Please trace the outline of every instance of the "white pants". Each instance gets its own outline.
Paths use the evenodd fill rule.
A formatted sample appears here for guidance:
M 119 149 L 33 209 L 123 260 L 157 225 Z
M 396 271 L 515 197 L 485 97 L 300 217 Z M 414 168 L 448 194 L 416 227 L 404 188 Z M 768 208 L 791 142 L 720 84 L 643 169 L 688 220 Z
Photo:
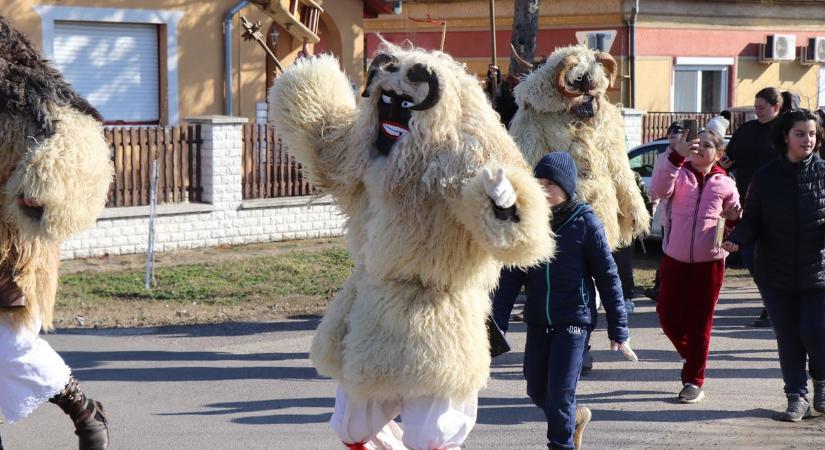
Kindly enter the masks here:
M 477 394 L 460 403 L 447 398 L 423 397 L 393 401 L 357 400 L 349 397 L 344 389 L 339 386 L 336 393 L 335 409 L 329 424 L 345 444 L 364 443 L 364 447 L 370 450 L 412 450 L 457 449 L 465 441 L 476 422 L 477 408 Z M 403 431 L 393 418 L 400 415 L 404 427 Z
M 61 358 L 39 334 L 41 323 L 37 323 L 33 326 L 15 328 L 0 322 L 0 411 L 9 424 L 24 419 L 42 404 L 62 391 L 68 383 L 71 373 L 70 369 Z

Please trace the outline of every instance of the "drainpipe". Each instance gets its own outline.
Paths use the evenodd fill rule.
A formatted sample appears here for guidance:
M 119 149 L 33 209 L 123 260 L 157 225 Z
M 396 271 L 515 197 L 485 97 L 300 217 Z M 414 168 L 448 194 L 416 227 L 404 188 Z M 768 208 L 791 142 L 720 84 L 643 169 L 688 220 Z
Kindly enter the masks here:
M 636 70 L 636 26 L 639 7 L 639 0 L 635 0 L 631 11 L 631 15 L 628 21 L 630 44 L 628 59 L 629 59 L 630 85 L 630 91 L 629 100 L 631 109 L 636 107 L 636 80 L 635 76 Z
M 233 78 L 232 63 L 233 59 L 232 48 L 232 40 L 233 36 L 232 31 L 232 24 L 233 18 L 238 12 L 249 4 L 249 0 L 241 0 L 229 9 L 224 16 L 224 23 L 223 27 L 224 35 L 225 59 L 225 114 L 228 116 L 233 116 Z

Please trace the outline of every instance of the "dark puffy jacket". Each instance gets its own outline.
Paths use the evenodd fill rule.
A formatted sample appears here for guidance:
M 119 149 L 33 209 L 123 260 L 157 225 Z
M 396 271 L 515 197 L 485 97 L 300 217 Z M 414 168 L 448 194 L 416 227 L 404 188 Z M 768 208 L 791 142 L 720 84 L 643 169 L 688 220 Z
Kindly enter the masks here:
M 608 335 L 611 340 L 622 343 L 628 339 L 627 320 L 621 286 L 616 266 L 607 243 L 602 225 L 589 205 L 582 205 L 577 213 L 573 213 L 567 223 L 561 226 L 556 233 L 556 252 L 552 261 L 525 269 L 505 268 L 502 272 L 498 287 L 493 296 L 493 309 L 494 319 L 501 329 L 506 331 L 514 302 L 522 286 L 526 284 L 528 295 L 524 313 L 525 322 L 536 324 L 559 326 L 576 325 L 591 326 L 591 299 L 595 298 L 594 277 L 608 317 Z
M 776 158 L 777 154 L 772 146 L 770 138 L 770 129 L 774 122 L 762 123 L 755 119 L 745 123 L 736 130 L 725 150 L 727 156 L 736 163 L 732 168 L 735 172 L 735 179 L 740 198 L 744 198 L 754 174 L 758 169 L 770 161 Z
M 737 225 L 728 240 L 740 244 L 755 244 L 755 260 L 754 275 L 757 285 L 793 292 L 825 290 L 825 162 L 818 155 L 814 154 L 799 163 L 791 163 L 784 157 L 777 158 L 766 165 L 755 174 L 751 182 L 741 223 Z

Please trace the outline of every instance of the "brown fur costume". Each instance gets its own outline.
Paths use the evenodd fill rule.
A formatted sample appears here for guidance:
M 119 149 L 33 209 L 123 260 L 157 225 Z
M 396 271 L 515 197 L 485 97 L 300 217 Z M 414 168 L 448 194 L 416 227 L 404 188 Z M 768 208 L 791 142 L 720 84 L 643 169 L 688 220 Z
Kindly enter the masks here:
M 353 397 L 395 399 L 431 395 L 462 399 L 482 388 L 488 379 L 490 359 L 485 323 L 490 307 L 489 296 L 503 265 L 530 265 L 551 255 L 554 247 L 548 224 L 549 208 L 539 184 L 497 118 L 476 79 L 445 53 L 404 49 L 384 43 L 374 61 L 395 60 L 390 68 L 375 63 L 369 75 L 367 94 L 358 104 L 348 80 L 331 56 L 299 61 L 277 80 L 270 93 L 271 117 L 290 150 L 309 168 L 313 181 L 331 194 L 348 219 L 347 242 L 356 264 L 353 272 L 327 310 L 312 345 L 311 358 L 319 373 L 336 378 Z M 408 133 L 395 143 L 388 156 L 379 155 L 374 144 L 378 130 L 377 103 L 383 90 L 411 96 L 418 105 L 435 95 L 439 98 L 432 108 L 412 112 Z M 482 184 L 481 168 L 504 169 L 515 190 L 518 222 L 498 220 Z M 437 76 L 436 93 L 428 83 L 412 81 L 417 66 Z
M 0 16 L 0 188 L 0 276 L 13 279 L 26 297 L 26 307 L 0 309 L 0 320 L 14 325 L 31 324 L 40 319 L 45 329 L 51 328 L 58 274 L 60 241 L 70 235 L 92 225 L 105 203 L 108 188 L 112 175 L 108 145 L 104 138 L 99 113 L 75 93 L 58 72 L 39 55 L 32 43 Z
M 634 237 L 649 232 L 650 218 L 629 165 L 625 147 L 624 122 L 617 108 L 608 102 L 604 94 L 616 75 L 615 62 L 607 53 L 591 51 L 583 46 L 573 46 L 559 49 L 549 56 L 545 64 L 535 70 L 516 86 L 514 92 L 519 109 L 510 125 L 510 132 L 529 164 L 536 164 L 545 153 L 564 150 L 572 155 L 578 167 L 577 192 L 591 205 L 604 226 L 609 245 L 613 249 L 629 245 Z

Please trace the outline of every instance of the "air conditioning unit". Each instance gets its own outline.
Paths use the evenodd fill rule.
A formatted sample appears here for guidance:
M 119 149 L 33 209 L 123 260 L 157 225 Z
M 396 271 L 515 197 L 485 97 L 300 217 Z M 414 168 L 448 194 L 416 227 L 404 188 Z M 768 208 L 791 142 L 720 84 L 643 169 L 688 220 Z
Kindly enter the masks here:
M 807 39 L 807 46 L 802 47 L 801 58 L 801 63 L 805 65 L 809 65 L 825 63 L 825 37 L 815 37 Z
M 792 61 L 796 59 L 796 35 L 774 34 L 776 35 L 768 35 L 764 44 L 760 44 L 759 49 L 759 61 L 765 63 Z

